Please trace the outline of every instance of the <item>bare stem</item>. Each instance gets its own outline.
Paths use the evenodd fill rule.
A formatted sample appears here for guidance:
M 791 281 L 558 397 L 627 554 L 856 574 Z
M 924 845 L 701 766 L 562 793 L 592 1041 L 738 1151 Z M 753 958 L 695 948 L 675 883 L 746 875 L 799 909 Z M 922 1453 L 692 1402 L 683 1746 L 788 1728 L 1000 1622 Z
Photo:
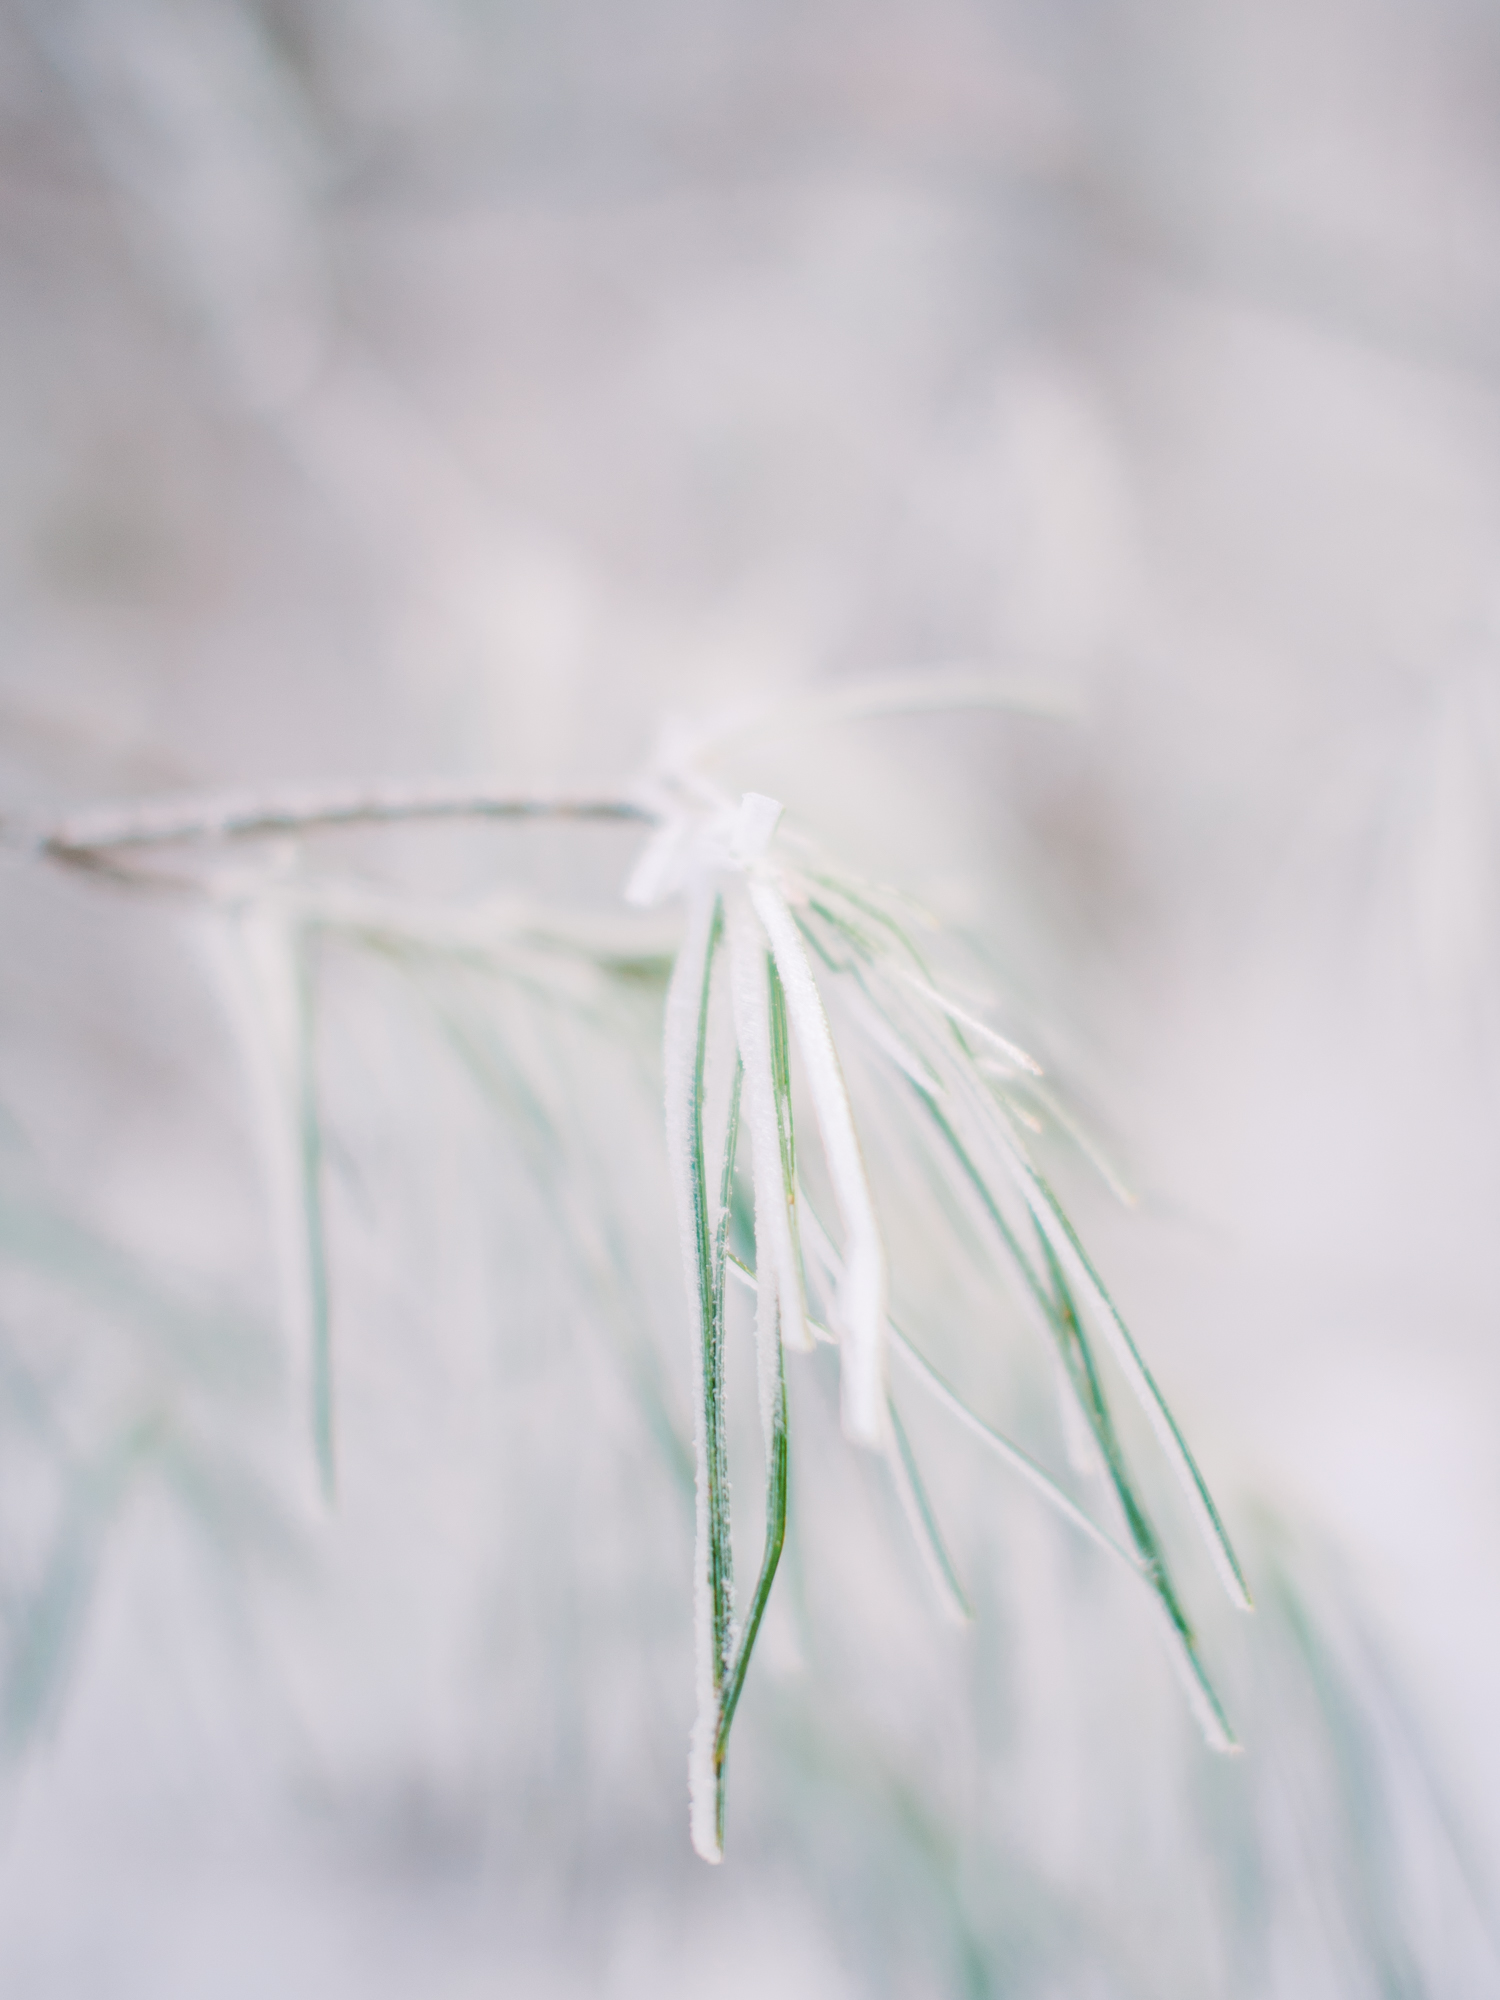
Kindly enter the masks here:
M 300 835 L 335 829 L 437 820 L 494 819 L 652 822 L 650 810 L 626 799 L 530 798 L 496 792 L 470 781 L 374 785 L 344 790 L 224 795 L 145 802 L 129 806 L 93 808 L 26 832 L 9 828 L 14 843 L 45 859 L 108 873 L 108 856 L 170 846 L 215 844 Z

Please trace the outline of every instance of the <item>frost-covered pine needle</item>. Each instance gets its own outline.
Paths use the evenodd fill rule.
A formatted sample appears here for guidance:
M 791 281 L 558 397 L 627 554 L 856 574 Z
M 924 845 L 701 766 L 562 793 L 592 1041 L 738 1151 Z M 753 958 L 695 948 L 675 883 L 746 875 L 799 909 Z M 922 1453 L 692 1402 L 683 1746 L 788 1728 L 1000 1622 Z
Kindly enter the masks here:
M 768 1446 L 772 1434 L 775 1385 L 780 1369 L 778 1342 L 803 1352 L 812 1344 L 806 1329 L 797 1230 L 794 1173 L 789 1169 L 790 1127 L 782 1079 L 785 1075 L 784 1032 L 779 1053 L 774 1044 L 772 981 L 777 977 L 758 922 L 744 895 L 729 895 L 727 923 L 735 1029 L 745 1073 L 745 1107 L 753 1166 L 756 1271 L 758 1275 L 756 1334 L 762 1423 Z
M 785 995 L 788 1016 L 803 1064 L 845 1233 L 843 1274 L 836 1303 L 840 1336 L 844 1428 L 850 1439 L 879 1449 L 885 1444 L 887 1419 L 884 1340 L 886 1280 L 884 1250 L 845 1085 L 825 1013 L 797 929 L 782 893 L 771 881 L 751 879 L 750 896 L 770 940 Z
M 714 1380 L 720 1300 L 716 1297 L 704 1157 L 704 1078 L 713 962 L 722 926 L 722 908 L 718 895 L 700 892 L 690 913 L 688 930 L 675 965 L 667 997 L 665 1035 L 667 1145 L 693 1324 L 694 1432 L 696 1471 L 694 1584 L 695 1675 L 698 1708 L 689 1751 L 691 1830 L 694 1847 L 706 1861 L 722 1860 L 722 1832 L 716 1752 L 720 1696 L 726 1665 L 730 1578 L 724 1572 L 723 1525 L 717 1521 L 714 1456 L 723 1439 L 716 1434 L 718 1385 Z

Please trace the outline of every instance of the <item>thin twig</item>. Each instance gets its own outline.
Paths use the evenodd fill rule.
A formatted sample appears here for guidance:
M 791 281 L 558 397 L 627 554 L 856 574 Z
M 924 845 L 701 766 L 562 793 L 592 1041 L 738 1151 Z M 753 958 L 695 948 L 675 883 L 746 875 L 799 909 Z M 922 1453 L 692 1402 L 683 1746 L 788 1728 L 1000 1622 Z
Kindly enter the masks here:
M 12 842 L 50 861 L 98 870 L 105 854 L 167 846 L 198 845 L 292 836 L 344 828 L 434 820 L 490 819 L 654 822 L 651 810 L 625 798 L 518 797 L 466 781 L 375 784 L 346 790 L 223 795 L 144 802 L 127 806 L 92 809 L 28 831 L 10 827 Z

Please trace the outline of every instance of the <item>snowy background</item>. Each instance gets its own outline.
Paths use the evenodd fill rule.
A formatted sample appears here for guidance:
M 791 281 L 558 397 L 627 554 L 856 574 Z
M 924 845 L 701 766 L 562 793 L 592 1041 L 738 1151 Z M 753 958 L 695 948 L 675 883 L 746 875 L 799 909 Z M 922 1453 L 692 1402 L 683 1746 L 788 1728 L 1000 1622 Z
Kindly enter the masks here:
M 488 0 L 13 0 L 0 11 L 0 906 L 0 1988 L 46 2000 L 529 1994 L 1481 1995 L 1500 1986 L 1500 1751 L 1494 1736 L 1500 1379 L 1500 21 L 1472 0 L 1282 0 L 1237 12 L 1149 0 L 542 6 Z M 629 826 L 388 830 L 321 841 L 309 866 L 431 929 L 431 949 L 352 919 L 317 952 L 316 1037 L 340 1479 L 329 1509 L 308 1435 L 308 1313 L 278 1120 L 291 983 L 261 891 L 300 866 L 277 848 L 213 901 L 89 880 L 27 855 L 26 829 L 100 800 L 378 778 L 454 778 L 613 796 L 646 766 L 667 717 L 708 718 L 770 703 L 719 775 L 776 796 L 856 871 L 899 883 L 985 953 L 996 991 L 1047 1047 L 1141 1197 L 1127 1212 L 1079 1173 L 1069 1194 L 1242 1544 L 1261 1610 L 1238 1621 L 1190 1580 L 1245 1758 L 1206 1754 L 1135 1594 L 928 1415 L 917 1436 L 977 1612 L 967 1632 L 943 1625 L 886 1491 L 839 1440 L 822 1356 L 794 1384 L 795 1616 L 767 1628 L 734 1743 L 727 1864 L 710 1872 L 688 1850 L 684 1763 L 691 1704 L 687 1334 L 660 1134 L 660 997 L 676 919 L 619 905 L 641 835 Z M 1074 722 L 992 714 L 818 722 L 798 692 L 962 664 L 1022 678 L 1077 708 Z M 943 1245 L 890 1218 L 915 1292 L 960 1299 Z M 1047 1383 L 985 1389 L 1047 1454 Z

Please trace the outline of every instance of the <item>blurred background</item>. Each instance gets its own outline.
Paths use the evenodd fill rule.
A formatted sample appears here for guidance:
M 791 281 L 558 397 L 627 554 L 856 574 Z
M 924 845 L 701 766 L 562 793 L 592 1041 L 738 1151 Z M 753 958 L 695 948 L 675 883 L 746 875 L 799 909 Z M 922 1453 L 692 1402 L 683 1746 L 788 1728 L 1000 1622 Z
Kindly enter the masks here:
M 1500 1380 L 1500 20 L 1474 0 L 1277 0 L 1243 11 L 1143 0 L 539 6 L 501 0 L 10 0 L 0 7 L 0 908 L 0 1987 L 36 1996 L 894 1995 L 1479 1995 L 1500 1990 L 1500 1753 L 1494 1732 Z M 714 764 L 722 783 L 772 792 L 856 872 L 894 882 L 940 914 L 1071 1087 L 1139 1198 L 1069 1181 L 1080 1219 L 1222 1502 L 1261 1608 L 1236 1620 L 1190 1575 L 1206 1646 L 1248 1753 L 1228 1763 L 1202 1749 L 1139 1597 L 927 1411 L 912 1420 L 977 1617 L 944 1626 L 884 1486 L 840 1444 L 825 1356 L 794 1381 L 793 1553 L 735 1731 L 727 1864 L 707 1870 L 687 1847 L 691 1521 L 686 1323 L 660 1133 L 660 1011 L 677 918 L 621 907 L 632 827 L 394 828 L 221 855 L 193 891 L 128 887 L 38 861 L 26 831 L 101 801 L 409 776 L 624 796 L 671 729 L 765 709 Z M 1077 713 L 827 720 L 804 695 L 960 665 L 1026 679 Z M 1046 1396 L 1020 1362 L 987 1390 L 1063 1477 Z M 321 1327 L 330 1342 L 337 1499 L 325 1500 L 309 1424 Z M 906 1289 L 961 1298 L 943 1238 L 908 1230 Z M 324 1207 L 306 1229 L 309 1148 Z

